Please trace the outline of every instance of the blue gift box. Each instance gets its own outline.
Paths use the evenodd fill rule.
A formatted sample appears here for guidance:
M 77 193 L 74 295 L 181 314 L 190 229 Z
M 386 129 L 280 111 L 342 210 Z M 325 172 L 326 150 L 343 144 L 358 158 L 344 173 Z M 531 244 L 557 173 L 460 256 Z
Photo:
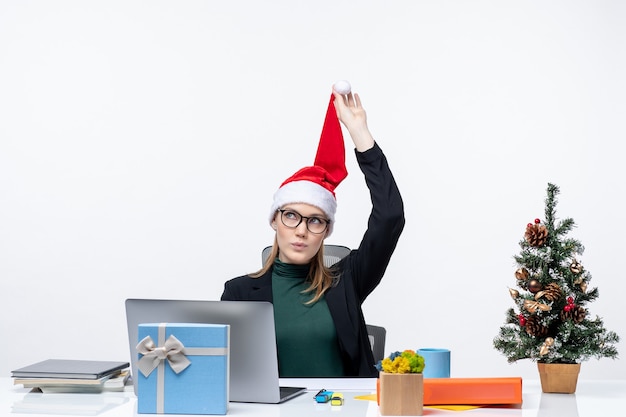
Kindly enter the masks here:
M 138 413 L 161 414 L 226 414 L 228 410 L 229 370 L 229 347 L 230 325 L 186 323 L 152 323 L 138 325 L 138 341 L 137 350 L 139 354 L 137 378 Z

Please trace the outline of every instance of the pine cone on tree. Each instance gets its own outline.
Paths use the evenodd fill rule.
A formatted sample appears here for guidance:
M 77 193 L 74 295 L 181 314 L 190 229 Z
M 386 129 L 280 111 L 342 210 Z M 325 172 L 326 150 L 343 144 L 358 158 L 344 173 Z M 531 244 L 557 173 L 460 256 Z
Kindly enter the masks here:
M 571 320 L 575 323 L 579 323 L 583 321 L 587 313 L 586 309 L 580 306 L 575 306 L 570 309 L 563 309 L 560 314 L 560 317 L 562 321 Z
M 548 332 L 548 328 L 540 322 L 540 320 L 537 315 L 532 315 L 527 318 L 525 326 L 527 333 L 532 336 L 538 337 L 542 337 L 546 336 Z
M 553 282 L 548 284 L 543 288 L 541 296 L 542 297 L 549 301 L 556 301 L 560 299 L 562 297 L 563 293 L 560 286 L 556 283 Z
M 546 241 L 548 234 L 547 228 L 543 225 L 535 223 L 536 224 L 528 224 L 525 233 L 525 238 L 529 245 L 535 247 L 539 247 L 544 245 Z

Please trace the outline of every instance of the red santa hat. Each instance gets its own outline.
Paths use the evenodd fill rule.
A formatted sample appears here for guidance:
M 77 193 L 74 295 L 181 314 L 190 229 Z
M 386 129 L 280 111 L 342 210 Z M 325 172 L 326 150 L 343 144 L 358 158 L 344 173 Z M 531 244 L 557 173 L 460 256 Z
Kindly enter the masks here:
M 271 225 L 277 210 L 291 203 L 304 203 L 312 205 L 321 209 L 330 221 L 327 233 L 327 237 L 332 233 L 337 205 L 335 194 L 335 188 L 347 177 L 347 170 L 345 164 L 345 150 L 342 132 L 334 104 L 334 95 L 331 95 L 314 163 L 315 164 L 301 169 L 284 181 L 274 195 L 273 203 L 271 207 L 269 220 Z M 341 94 L 348 94 L 350 90 L 349 84 L 345 81 L 334 84 L 334 90 Z

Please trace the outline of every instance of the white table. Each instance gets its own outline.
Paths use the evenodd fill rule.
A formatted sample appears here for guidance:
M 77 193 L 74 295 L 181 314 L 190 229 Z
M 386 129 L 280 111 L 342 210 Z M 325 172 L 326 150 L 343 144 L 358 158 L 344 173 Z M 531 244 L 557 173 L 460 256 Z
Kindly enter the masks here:
M 576 394 L 543 394 L 538 381 L 523 381 L 523 406 L 516 408 L 479 408 L 462 412 L 428 408 L 424 409 L 424 416 L 483 417 L 619 417 L 626 415 L 626 380 L 614 381 L 579 381 Z M 312 391 L 279 405 L 231 403 L 228 415 L 241 416 L 276 417 L 318 417 L 326 415 L 338 417 L 374 417 L 379 416 L 377 404 L 373 401 L 360 400 L 353 397 L 370 393 L 375 389 L 375 379 L 357 380 L 350 379 L 339 380 L 308 379 L 283 381 L 284 385 L 306 386 Z M 8 416 L 12 413 L 25 413 L 32 416 L 82 416 L 97 415 L 107 417 L 145 416 L 136 412 L 136 399 L 131 387 L 124 392 L 117 392 L 97 394 L 49 394 L 33 393 L 19 385 L 14 385 L 10 377 L 1 377 L 0 382 L 0 416 Z M 345 403 L 342 407 L 334 407 L 328 404 L 316 404 L 312 397 L 320 387 L 344 393 Z

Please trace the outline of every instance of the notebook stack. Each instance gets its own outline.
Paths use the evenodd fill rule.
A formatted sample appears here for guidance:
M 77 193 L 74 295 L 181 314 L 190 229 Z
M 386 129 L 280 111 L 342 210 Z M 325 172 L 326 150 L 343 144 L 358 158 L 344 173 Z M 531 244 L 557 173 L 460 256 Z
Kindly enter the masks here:
M 27 388 L 34 388 L 46 392 L 81 392 L 96 393 L 106 391 L 122 391 L 129 377 L 129 362 L 75 360 L 49 359 L 12 371 L 12 377 L 16 385 L 20 384 Z

